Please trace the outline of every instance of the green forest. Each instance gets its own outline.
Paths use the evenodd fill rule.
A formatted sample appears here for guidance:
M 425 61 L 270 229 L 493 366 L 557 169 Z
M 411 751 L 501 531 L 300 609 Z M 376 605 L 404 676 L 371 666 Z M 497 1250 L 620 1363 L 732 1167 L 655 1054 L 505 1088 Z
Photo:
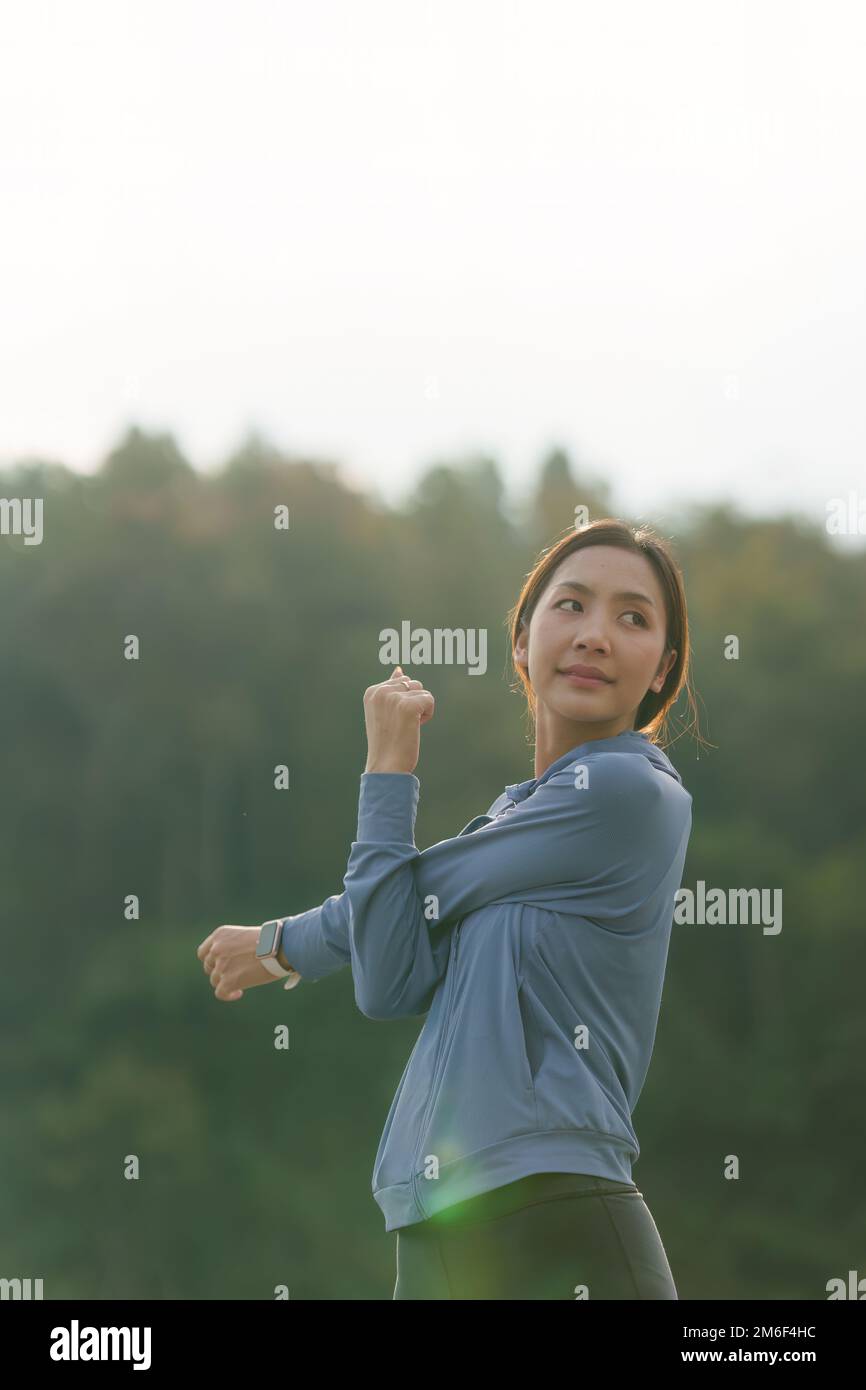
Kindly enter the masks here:
M 436 698 L 436 717 L 422 735 L 417 846 L 454 835 L 512 782 L 534 775 L 525 706 L 510 669 L 506 616 L 537 556 L 572 524 L 576 508 L 653 525 L 670 543 L 686 579 L 700 736 L 681 701 L 666 750 L 693 797 L 693 826 L 682 884 L 781 889 L 784 926 L 675 924 L 652 1066 L 633 1118 L 642 1150 L 633 1175 L 659 1226 L 681 1299 L 825 1299 L 827 1280 L 866 1270 L 866 1198 L 858 1186 L 864 1169 L 866 779 L 852 730 L 866 703 L 866 552 L 835 547 L 820 514 L 747 518 L 725 502 L 633 516 L 613 502 L 609 486 L 556 447 L 540 460 L 526 496 L 508 496 L 496 460 L 485 456 L 432 463 L 398 506 L 346 483 L 336 463 L 291 457 L 254 433 L 214 472 L 198 470 L 172 436 L 131 427 L 91 475 L 33 458 L 0 472 L 0 496 L 44 498 L 42 542 L 0 535 L 0 644 L 3 742 L 0 1278 L 42 1279 L 45 1299 L 274 1299 L 392 1299 L 395 1243 L 370 1192 L 374 1156 L 392 1097 L 423 1018 L 373 1022 L 356 1008 L 349 968 L 316 983 L 251 989 L 235 1004 L 215 1000 L 195 951 L 218 924 L 251 924 L 311 908 L 342 888 L 366 754 L 363 690 L 391 673 L 379 663 L 380 631 L 402 625 L 487 630 L 487 672 L 442 665 L 416 671 Z M 275 788 L 276 766 L 289 768 L 289 788 Z M 289 1049 L 273 1046 L 278 1027 L 289 1027 Z M 123 655 L 130 633 L 139 639 L 138 660 Z

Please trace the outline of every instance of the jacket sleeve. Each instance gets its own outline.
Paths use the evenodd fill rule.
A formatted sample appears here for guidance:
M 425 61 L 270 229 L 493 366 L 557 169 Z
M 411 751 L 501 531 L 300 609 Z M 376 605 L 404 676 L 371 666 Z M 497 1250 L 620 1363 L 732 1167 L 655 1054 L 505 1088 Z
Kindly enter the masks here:
M 281 963 L 299 973 L 293 983 L 304 982 L 313 983 L 352 963 L 350 926 L 351 908 L 349 894 L 345 892 L 329 896 L 321 905 L 285 918 L 280 951 Z M 450 934 L 447 930 L 436 932 L 436 921 L 430 921 L 428 933 L 417 933 L 417 947 L 423 958 L 415 973 L 418 982 L 427 980 L 428 986 L 423 997 L 407 995 L 406 1016 L 426 1012 L 447 964 Z M 409 843 L 417 855 L 413 839 L 418 783 L 412 774 L 362 774 L 361 806 L 365 799 L 363 777 L 412 777 L 416 788 Z M 473 818 L 459 834 L 464 835 L 487 816 Z M 501 799 L 497 798 L 491 807 L 488 816 Z
M 606 752 L 561 770 L 503 816 L 469 834 L 446 839 L 421 853 L 413 842 L 420 783 L 413 773 L 366 773 L 361 776 L 357 841 L 353 842 L 344 881 L 348 912 L 348 943 L 358 1008 L 370 1018 L 387 1019 L 423 1011 L 447 965 L 449 934 L 430 930 L 455 923 L 476 909 L 496 902 L 538 900 L 564 887 L 575 911 L 602 912 L 611 927 L 645 895 L 650 878 L 658 881 L 669 868 L 672 829 L 680 833 L 662 802 L 662 781 L 645 759 Z
M 349 904 L 345 893 L 330 895 L 321 905 L 298 914 L 285 917 L 279 956 L 281 963 L 298 971 L 302 981 L 315 982 L 351 963 L 351 953 L 349 947 Z
M 280 955 L 285 965 L 290 965 L 297 974 L 293 983 L 313 983 L 346 966 L 352 965 L 356 1000 L 361 1011 L 371 1018 L 393 1018 L 423 1014 L 429 1009 L 435 991 L 446 970 L 450 946 L 450 922 L 437 932 L 435 921 L 425 922 L 425 930 L 417 930 L 414 947 L 419 958 L 412 962 L 400 1006 L 387 1014 L 379 1014 L 362 1007 L 359 1000 L 358 974 L 363 968 L 358 950 L 352 951 L 352 912 L 350 894 L 345 890 L 341 895 L 332 895 L 320 906 L 286 918 Z M 406 964 L 405 953 L 401 951 L 401 964 Z

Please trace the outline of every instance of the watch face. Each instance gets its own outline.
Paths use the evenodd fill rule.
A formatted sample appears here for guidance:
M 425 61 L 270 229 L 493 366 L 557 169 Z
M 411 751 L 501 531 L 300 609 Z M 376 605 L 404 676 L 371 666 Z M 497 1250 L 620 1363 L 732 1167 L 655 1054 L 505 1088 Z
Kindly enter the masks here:
M 275 921 L 264 924 L 260 931 L 256 952 L 257 957 L 271 954 L 273 947 L 276 933 L 279 923 Z

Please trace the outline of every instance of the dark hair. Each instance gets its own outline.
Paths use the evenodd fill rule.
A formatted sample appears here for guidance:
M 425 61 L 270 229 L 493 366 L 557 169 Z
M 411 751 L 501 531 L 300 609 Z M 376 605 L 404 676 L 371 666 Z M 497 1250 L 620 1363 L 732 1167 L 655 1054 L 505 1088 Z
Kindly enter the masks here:
M 526 579 L 517 603 L 509 612 L 506 621 L 509 630 L 512 665 L 519 682 L 512 689 L 522 689 L 527 702 L 527 712 L 534 728 L 536 716 L 537 701 L 526 669 L 515 660 L 514 650 L 522 629 L 528 628 L 536 606 L 555 570 L 568 555 L 589 546 L 614 546 L 645 557 L 653 567 L 664 596 L 666 615 L 665 655 L 675 648 L 677 655 L 660 692 L 648 691 L 641 702 L 635 720 L 634 730 L 646 733 L 652 742 L 661 745 L 668 737 L 668 713 L 685 686 L 694 727 L 697 723 L 697 711 L 689 678 L 690 648 L 687 607 L 682 573 L 666 542 L 646 526 L 635 528 L 617 518 L 603 518 L 575 530 L 571 529 L 541 554 Z

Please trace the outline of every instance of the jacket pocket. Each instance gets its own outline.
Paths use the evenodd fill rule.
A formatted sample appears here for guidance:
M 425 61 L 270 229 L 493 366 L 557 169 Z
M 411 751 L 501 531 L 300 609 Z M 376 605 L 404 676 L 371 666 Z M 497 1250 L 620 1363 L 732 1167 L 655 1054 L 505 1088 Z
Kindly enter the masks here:
M 544 1043 L 530 987 L 524 982 L 519 986 L 518 999 L 522 1028 L 522 1050 L 528 1087 L 534 1091 L 536 1078 L 544 1057 Z

